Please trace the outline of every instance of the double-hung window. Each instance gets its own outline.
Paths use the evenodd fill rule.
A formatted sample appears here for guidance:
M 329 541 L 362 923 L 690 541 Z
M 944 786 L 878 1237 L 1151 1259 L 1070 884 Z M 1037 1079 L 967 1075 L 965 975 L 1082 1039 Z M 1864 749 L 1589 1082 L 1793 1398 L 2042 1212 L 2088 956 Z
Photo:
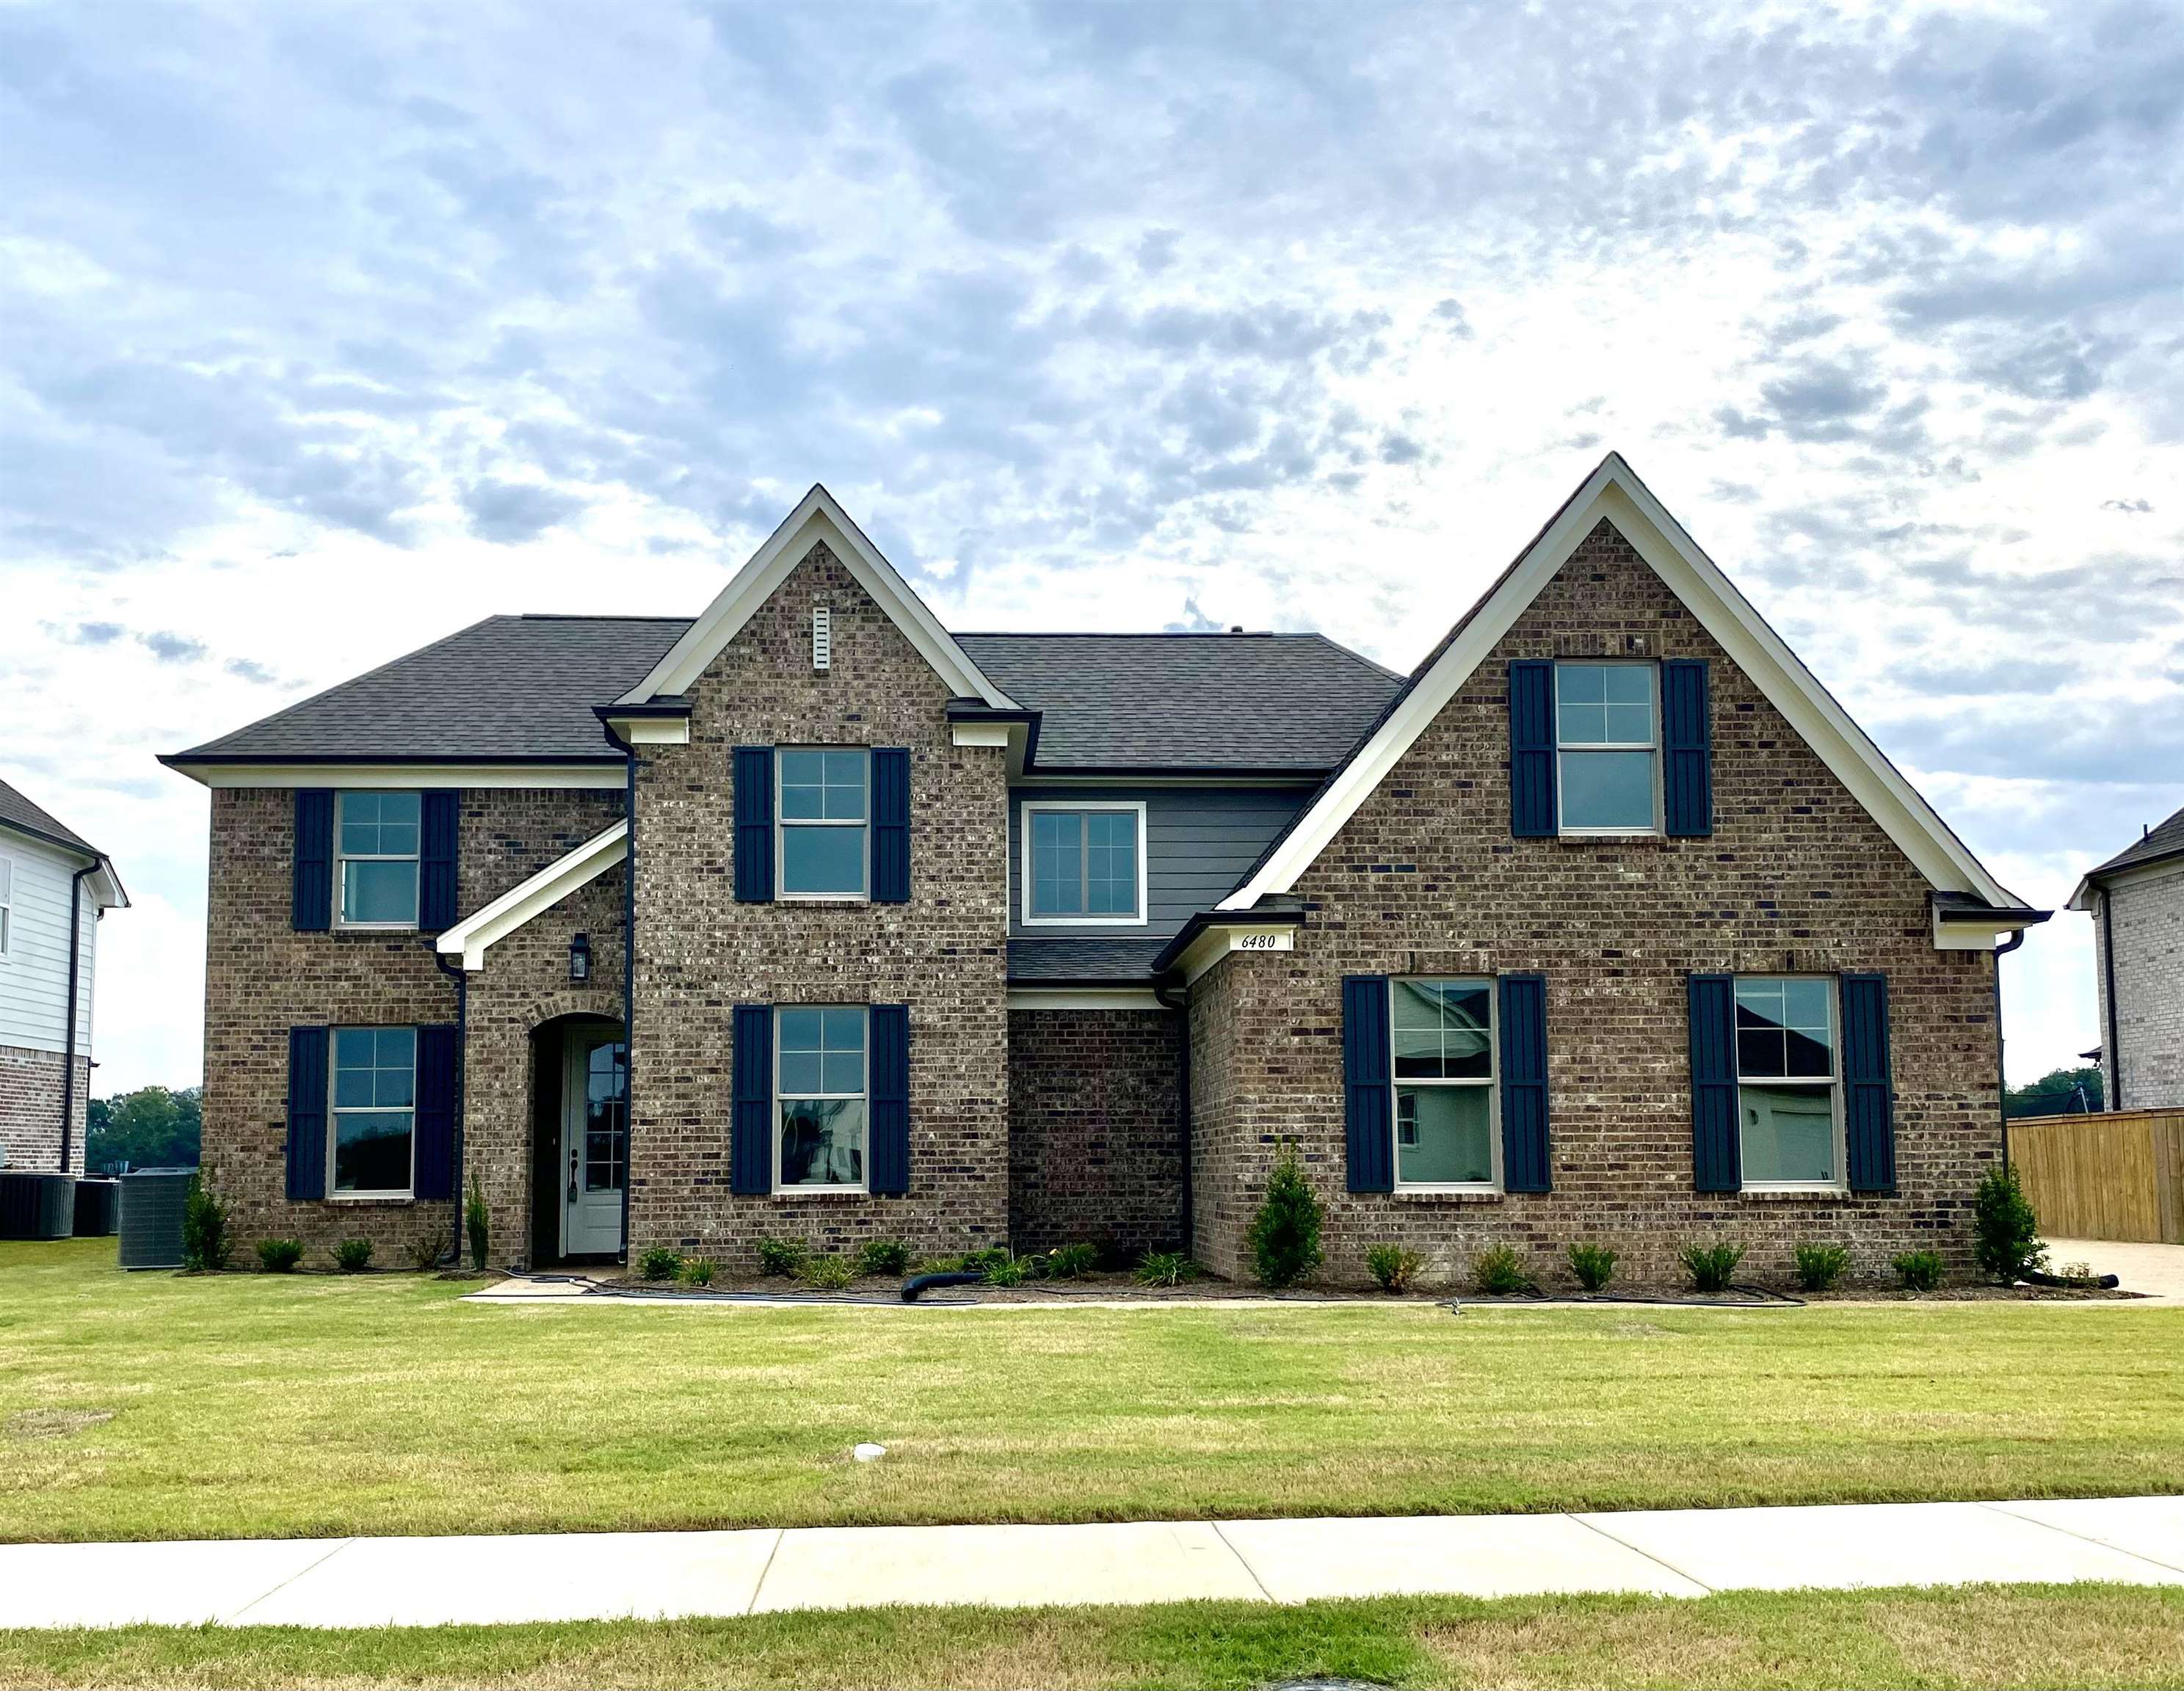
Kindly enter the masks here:
M 12 893 L 13 861 L 7 857 L 0 856 L 0 961 L 6 961 L 10 957 L 12 937 Z
M 421 795 L 415 792 L 350 791 L 338 794 L 337 820 L 340 922 L 344 926 L 415 928 L 419 919 Z
M 1836 1188 L 1843 1182 L 1835 983 L 1825 977 L 1737 977 L 1734 983 L 1741 1163 L 1746 1188 Z
M 1138 924 L 1145 921 L 1145 806 L 1140 803 L 1100 804 L 1026 804 L 1022 815 L 1024 919 L 1029 924 Z
M 417 1034 L 414 1027 L 342 1027 L 332 1031 L 332 1191 L 342 1197 L 405 1197 L 412 1191 Z
M 867 1015 L 864 1006 L 779 1006 L 773 1015 L 776 1032 L 776 1189 L 835 1187 L 861 1191 L 866 1186 L 867 1160 Z
M 1485 979 L 1428 979 L 1397 977 L 1390 981 L 1395 1144 L 1394 1164 L 1396 1188 L 1495 1189 L 1499 1182 L 1494 981 Z
M 778 894 L 783 898 L 861 898 L 868 893 L 869 753 L 863 748 L 783 748 L 778 753 L 777 816 Z
M 1654 665 L 1559 661 L 1554 666 L 1558 827 L 1562 834 L 1654 832 L 1658 830 L 1658 720 Z

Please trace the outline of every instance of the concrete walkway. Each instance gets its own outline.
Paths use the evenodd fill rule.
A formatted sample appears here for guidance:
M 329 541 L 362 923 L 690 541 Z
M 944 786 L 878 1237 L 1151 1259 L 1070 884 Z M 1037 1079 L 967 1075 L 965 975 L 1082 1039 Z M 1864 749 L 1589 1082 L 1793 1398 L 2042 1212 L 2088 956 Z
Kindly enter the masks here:
M 2142 1295 L 2136 1307 L 2146 1307 L 2148 1303 L 2170 1306 L 2184 1306 L 2184 1245 L 2064 1238 L 2048 1241 L 2051 1266 L 2084 1262 L 2097 1274 L 2116 1273 L 2122 1288 Z
M 677 1532 L 0 1546 L 0 1627 L 214 1623 L 346 1627 L 694 1616 L 887 1605 L 1085 1605 L 1219 1599 L 1276 1602 L 1405 1594 L 1642 1593 L 1687 1599 L 1724 1589 L 2077 1581 L 2184 1585 L 2184 1497 L 2119 1499 L 1856 1505 L 1607 1513 L 1089 1525 L 838 1528 Z

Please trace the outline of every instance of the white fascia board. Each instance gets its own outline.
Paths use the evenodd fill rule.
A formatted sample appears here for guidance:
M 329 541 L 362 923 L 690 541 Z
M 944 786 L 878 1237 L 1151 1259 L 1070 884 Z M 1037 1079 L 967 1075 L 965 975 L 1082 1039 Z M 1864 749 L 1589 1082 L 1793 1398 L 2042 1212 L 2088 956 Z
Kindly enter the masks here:
M 1931 914 L 1932 943 L 1936 950 L 1995 950 L 2007 937 L 2038 924 L 2036 920 L 2020 919 L 2002 921 L 1980 916 L 1977 912 L 1959 909 L 1953 911 L 1936 906 Z
M 195 764 L 170 767 L 210 788 L 332 788 L 368 790 L 393 790 L 465 788 L 623 790 L 627 782 L 626 761 L 559 765 L 538 763 L 479 764 Z
M 1126 1010 L 1166 1009 L 1150 987 L 1011 987 L 1007 990 L 1008 1010 Z
M 1288 893 L 1502 639 L 1602 517 L 1606 516 L 1807 743 L 1936 891 L 1967 891 L 2004 908 L 2020 901 L 1996 882 L 1622 459 L 1612 452 L 1462 627 L 1456 638 L 1260 869 L 1217 908 L 1247 910 L 1267 894 Z
M 2175 855 L 2154 858 L 2105 871 L 2089 871 L 2077 884 L 2066 907 L 2073 911 L 2091 912 L 2095 909 L 2094 895 L 2142 881 L 2184 874 L 2184 856 Z
M 686 716 L 664 718 L 648 715 L 621 717 L 607 716 L 607 726 L 628 745 L 678 745 L 690 743 L 690 720 Z
M 629 825 L 625 818 L 438 935 L 435 946 L 442 954 L 460 954 L 462 969 L 471 973 L 482 968 L 488 948 L 577 889 L 627 858 Z
M 615 703 L 640 704 L 663 694 L 683 693 L 788 577 L 816 542 L 822 541 L 958 697 L 975 697 L 1000 709 L 1018 707 L 987 678 L 823 487 L 816 484 L 705 611 L 638 684 Z

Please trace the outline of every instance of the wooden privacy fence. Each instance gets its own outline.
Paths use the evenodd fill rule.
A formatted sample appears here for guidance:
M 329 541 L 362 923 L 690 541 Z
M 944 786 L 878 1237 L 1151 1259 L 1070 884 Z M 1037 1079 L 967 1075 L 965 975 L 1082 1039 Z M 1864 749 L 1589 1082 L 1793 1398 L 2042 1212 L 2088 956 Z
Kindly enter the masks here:
M 2073 1238 L 2184 1243 L 2184 1110 L 2113 1112 L 2012 1121 L 2008 1128 L 2009 1154 L 2045 1235 Z

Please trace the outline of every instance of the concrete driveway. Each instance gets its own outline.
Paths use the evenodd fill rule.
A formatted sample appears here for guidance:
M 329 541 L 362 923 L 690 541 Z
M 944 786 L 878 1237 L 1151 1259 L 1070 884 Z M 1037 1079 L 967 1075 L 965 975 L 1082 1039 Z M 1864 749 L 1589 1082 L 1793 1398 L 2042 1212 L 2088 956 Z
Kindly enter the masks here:
M 2164 1304 L 2184 1307 L 2184 1245 L 2057 1238 L 2048 1241 L 2051 1268 L 2079 1262 L 2089 1264 L 2095 1274 L 2116 1273 L 2123 1288 Z

